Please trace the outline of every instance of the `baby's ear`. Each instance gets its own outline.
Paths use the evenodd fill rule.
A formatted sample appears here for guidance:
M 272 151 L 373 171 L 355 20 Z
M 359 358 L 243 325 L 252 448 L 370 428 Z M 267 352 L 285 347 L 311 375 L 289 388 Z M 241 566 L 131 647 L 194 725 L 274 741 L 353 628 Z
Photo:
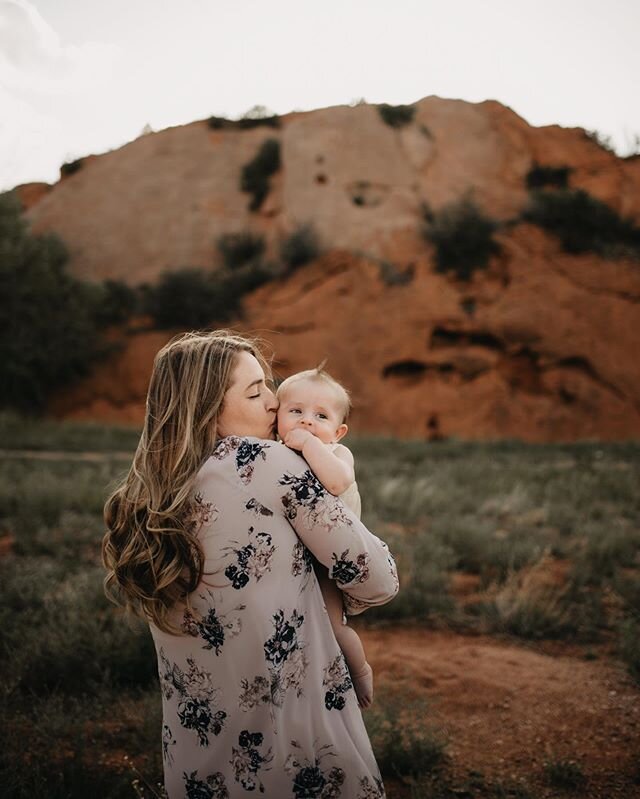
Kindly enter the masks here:
M 337 429 L 335 435 L 335 441 L 336 443 L 342 439 L 346 435 L 348 431 L 348 426 L 343 423 Z

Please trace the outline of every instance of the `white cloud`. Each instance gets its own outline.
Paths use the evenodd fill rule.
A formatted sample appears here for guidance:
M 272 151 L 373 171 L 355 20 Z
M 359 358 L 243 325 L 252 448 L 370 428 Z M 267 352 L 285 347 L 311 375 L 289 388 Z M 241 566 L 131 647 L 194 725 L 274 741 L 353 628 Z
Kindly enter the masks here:
M 2 69 L 2 83 L 8 90 L 29 93 L 66 94 L 79 92 L 108 81 L 120 54 L 120 49 L 112 44 L 97 42 L 87 42 L 80 45 L 63 45 L 58 35 L 42 17 L 34 6 L 26 0 L 0 0 L 0 65 Z

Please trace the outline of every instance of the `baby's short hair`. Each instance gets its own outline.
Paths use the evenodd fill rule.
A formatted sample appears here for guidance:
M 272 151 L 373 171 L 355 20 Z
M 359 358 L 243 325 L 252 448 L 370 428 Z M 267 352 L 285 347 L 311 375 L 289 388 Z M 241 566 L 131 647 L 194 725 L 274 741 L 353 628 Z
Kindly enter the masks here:
M 276 394 L 280 399 L 289 387 L 295 383 L 307 380 L 322 383 L 331 387 L 334 391 L 340 412 L 342 417 L 341 424 L 347 421 L 352 406 L 350 395 L 348 391 L 324 369 L 324 360 L 317 367 L 295 373 L 284 380 L 279 384 Z

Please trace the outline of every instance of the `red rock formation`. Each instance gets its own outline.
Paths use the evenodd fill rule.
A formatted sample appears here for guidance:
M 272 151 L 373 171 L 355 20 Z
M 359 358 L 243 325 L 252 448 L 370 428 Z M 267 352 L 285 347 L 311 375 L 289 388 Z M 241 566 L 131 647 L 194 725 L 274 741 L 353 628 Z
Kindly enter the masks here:
M 50 184 L 43 182 L 34 182 L 16 186 L 14 190 L 16 192 L 24 210 L 28 211 L 46 195 L 52 188 Z
M 488 269 L 465 284 L 435 273 L 433 254 L 420 235 L 422 202 L 436 209 L 469 193 L 484 212 L 499 220 L 515 219 L 528 199 L 524 177 L 533 164 L 571 167 L 570 183 L 607 202 L 621 214 L 640 218 L 640 159 L 621 159 L 603 149 L 579 129 L 535 128 L 493 100 L 477 105 L 431 97 L 417 103 L 414 122 L 398 130 L 385 125 L 374 106 L 338 107 L 283 117 L 280 129 L 210 130 L 204 121 L 144 136 L 119 150 L 90 160 L 41 199 L 28 213 L 35 230 L 56 230 L 70 247 L 72 271 L 86 278 L 121 278 L 133 283 L 152 280 L 165 268 L 216 264 L 215 241 L 219 234 L 248 229 L 265 234 L 272 256 L 282 236 L 298 223 L 312 221 L 326 247 L 326 255 L 288 278 L 265 286 L 249 297 L 239 329 L 262 333 L 275 348 L 277 368 L 285 375 L 329 357 L 329 369 L 354 393 L 354 430 L 422 437 L 458 436 L 465 438 L 511 437 L 541 441 L 587 438 L 622 439 L 640 435 L 640 270 L 636 263 L 564 254 L 553 240 L 531 225 L 507 228 L 499 235 L 502 251 Z M 152 354 L 170 334 L 131 335 L 122 353 L 96 369 L 94 378 L 57 396 L 51 408 L 58 414 L 132 421 L 141 419 Z M 248 212 L 248 197 L 239 190 L 239 172 L 267 137 L 281 141 L 283 164 L 259 213 Z M 382 260 L 413 270 L 413 281 L 390 286 L 381 279 Z

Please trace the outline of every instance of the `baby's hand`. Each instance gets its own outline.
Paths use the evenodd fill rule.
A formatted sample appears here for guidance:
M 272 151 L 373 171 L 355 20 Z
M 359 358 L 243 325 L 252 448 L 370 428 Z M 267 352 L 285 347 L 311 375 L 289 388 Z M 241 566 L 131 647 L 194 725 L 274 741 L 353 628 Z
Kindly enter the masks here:
M 288 432 L 284 440 L 285 445 L 288 447 L 301 452 L 306 441 L 314 437 L 309 431 L 298 428 Z

